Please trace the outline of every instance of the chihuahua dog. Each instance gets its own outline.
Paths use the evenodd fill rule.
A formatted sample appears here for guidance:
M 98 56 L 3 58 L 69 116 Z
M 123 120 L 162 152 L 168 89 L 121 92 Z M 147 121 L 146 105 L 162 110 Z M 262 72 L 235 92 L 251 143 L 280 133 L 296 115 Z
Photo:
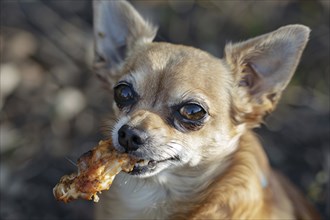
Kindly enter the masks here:
M 319 219 L 318 214 L 291 183 L 271 168 L 264 151 L 252 129 L 262 123 L 263 117 L 274 109 L 283 91 L 293 75 L 309 37 L 309 28 L 302 25 L 287 25 L 267 34 L 256 37 L 240 43 L 225 45 L 225 58 L 219 59 L 197 48 L 153 41 L 157 31 L 155 26 L 149 23 L 126 1 L 97 1 L 93 2 L 94 18 L 95 56 L 94 68 L 99 77 L 113 89 L 116 121 L 113 125 L 111 134 L 114 146 L 119 152 L 126 152 L 144 161 L 135 165 L 132 172 L 118 174 L 110 190 L 103 194 L 96 210 L 96 219 L 278 219 Z

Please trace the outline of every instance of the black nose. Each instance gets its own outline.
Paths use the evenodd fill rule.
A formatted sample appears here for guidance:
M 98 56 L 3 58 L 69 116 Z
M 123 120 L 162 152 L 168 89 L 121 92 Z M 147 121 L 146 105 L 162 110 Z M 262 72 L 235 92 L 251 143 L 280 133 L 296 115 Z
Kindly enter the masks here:
M 125 148 L 126 151 L 134 151 L 136 150 L 142 145 L 146 142 L 147 136 L 145 132 L 136 128 L 133 128 L 127 125 L 123 125 L 118 131 L 118 140 L 120 145 Z

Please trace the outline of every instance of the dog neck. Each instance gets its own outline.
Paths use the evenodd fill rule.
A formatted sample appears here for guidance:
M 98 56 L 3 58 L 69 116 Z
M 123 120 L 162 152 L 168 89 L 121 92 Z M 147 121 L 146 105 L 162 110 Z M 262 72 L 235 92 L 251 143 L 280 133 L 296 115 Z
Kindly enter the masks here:
M 192 203 L 192 200 L 198 200 L 201 194 L 212 182 L 218 176 L 226 169 L 228 163 L 226 161 L 226 165 L 221 165 L 214 163 L 208 166 L 207 165 L 186 171 L 178 172 L 163 172 L 154 177 L 142 179 L 123 173 L 119 174 L 108 192 L 102 194 L 100 202 L 96 208 L 99 209 L 96 213 L 101 215 L 96 218 L 102 218 L 102 216 L 110 216 L 114 218 L 121 218 L 130 219 L 134 218 L 149 219 L 162 219 L 166 218 L 175 212 L 183 212 L 182 208 L 189 210 L 188 206 L 183 207 L 182 205 L 179 206 L 179 211 L 177 204 L 185 204 Z

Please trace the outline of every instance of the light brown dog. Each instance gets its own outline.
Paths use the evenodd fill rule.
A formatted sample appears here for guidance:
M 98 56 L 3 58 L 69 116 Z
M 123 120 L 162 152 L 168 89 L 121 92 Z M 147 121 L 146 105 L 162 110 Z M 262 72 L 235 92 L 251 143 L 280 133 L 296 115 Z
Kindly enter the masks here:
M 96 212 L 96 219 L 130 219 L 134 218 L 145 219 L 319 219 L 318 215 L 291 183 L 278 173 L 271 169 L 264 151 L 252 130 L 262 122 L 264 116 L 274 109 L 283 91 L 293 75 L 309 36 L 309 28 L 302 25 L 289 25 L 241 43 L 225 45 L 225 58 L 219 59 L 198 49 L 186 46 L 152 42 L 156 34 L 156 28 L 144 20 L 127 1 L 94 1 L 94 12 L 95 45 L 96 49 L 95 72 L 113 88 L 115 113 L 117 118 L 112 130 L 112 137 L 114 145 L 118 151 L 123 151 L 145 160 L 145 164 L 137 164 L 130 174 L 123 173 L 117 176 L 111 189 L 102 196 Z

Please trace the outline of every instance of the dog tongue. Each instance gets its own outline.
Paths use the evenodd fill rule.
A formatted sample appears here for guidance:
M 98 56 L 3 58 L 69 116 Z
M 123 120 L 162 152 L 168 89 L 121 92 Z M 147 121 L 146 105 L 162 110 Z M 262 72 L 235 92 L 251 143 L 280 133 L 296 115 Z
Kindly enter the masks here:
M 135 165 L 136 167 L 140 166 L 144 166 L 149 165 L 147 164 L 151 161 L 147 160 L 139 160 Z

